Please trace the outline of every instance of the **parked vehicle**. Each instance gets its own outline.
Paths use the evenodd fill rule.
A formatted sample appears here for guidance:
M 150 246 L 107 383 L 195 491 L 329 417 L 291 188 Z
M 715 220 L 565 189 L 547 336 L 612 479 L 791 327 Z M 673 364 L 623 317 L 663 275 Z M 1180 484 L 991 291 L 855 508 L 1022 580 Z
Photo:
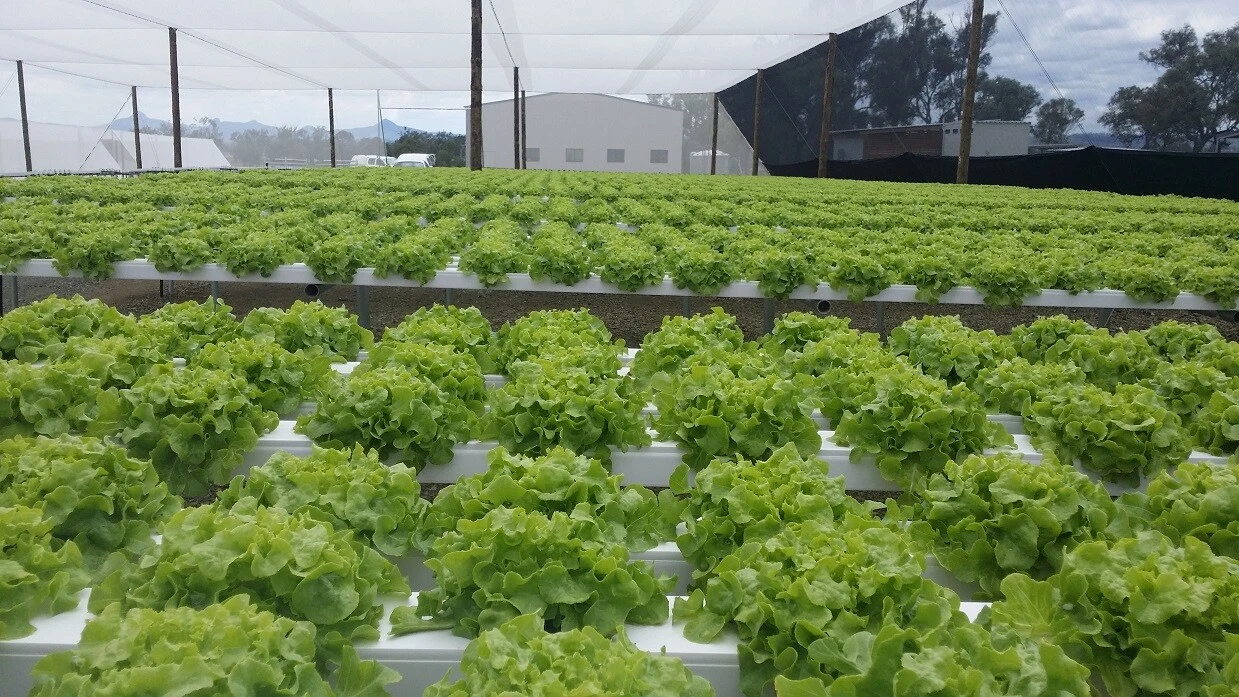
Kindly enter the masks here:
M 433 167 L 435 162 L 435 154 L 421 153 L 406 153 L 399 156 L 396 160 L 395 166 L 400 167 Z

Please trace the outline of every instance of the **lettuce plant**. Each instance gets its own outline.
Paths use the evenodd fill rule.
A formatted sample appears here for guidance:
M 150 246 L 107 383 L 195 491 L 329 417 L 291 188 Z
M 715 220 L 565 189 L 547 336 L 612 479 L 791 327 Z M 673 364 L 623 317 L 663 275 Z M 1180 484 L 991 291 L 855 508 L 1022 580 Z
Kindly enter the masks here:
M 974 455 L 957 462 L 947 462 L 944 471 L 931 477 L 924 488 L 917 491 L 909 507 L 894 507 L 889 516 L 910 521 L 914 533 L 926 534 L 940 563 L 962 581 L 979 583 L 982 589 L 992 596 L 998 595 L 1000 582 L 1008 573 L 1021 572 L 1045 579 L 1061 566 L 1063 555 L 1082 542 L 1105 538 L 1108 527 L 1116 517 L 1116 509 L 1106 489 L 1072 467 L 1051 458 L 1034 465 L 1015 454 L 1002 453 L 989 456 Z
M 15 359 L 25 362 L 36 362 L 54 354 L 56 347 L 74 337 L 94 337 L 133 336 L 137 329 L 136 321 L 129 315 L 125 315 L 99 300 L 85 300 L 79 294 L 67 299 L 54 295 L 12 310 L 0 319 L 0 358 Z
M 763 461 L 716 459 L 696 474 L 692 487 L 688 482 L 688 467 L 682 464 L 671 477 L 671 492 L 687 500 L 680 515 L 685 530 L 676 538 L 679 548 L 685 559 L 696 568 L 698 578 L 706 577 L 721 559 L 749 541 L 765 539 L 775 535 L 791 524 L 812 520 L 829 522 L 839 519 L 847 512 L 866 513 L 871 507 L 858 503 L 847 494 L 842 477 L 830 477 L 827 463 L 814 457 L 802 457 L 792 444 L 786 444 Z
M 552 448 L 545 456 L 529 457 L 510 453 L 501 446 L 490 451 L 487 456 L 488 467 L 485 472 L 462 478 L 438 493 L 419 531 L 421 538 L 419 546 L 428 551 L 439 537 L 456 529 L 460 520 L 478 520 L 497 508 L 518 508 L 547 515 L 560 512 L 581 518 L 591 518 L 599 527 L 603 539 L 624 545 L 631 550 L 644 550 L 674 538 L 676 502 L 665 496 L 660 499 L 644 487 L 637 485 L 622 486 L 620 476 L 610 476 L 600 461 L 576 454 L 563 447 Z
M 1070 386 L 1083 386 L 1086 382 L 1085 373 L 1072 363 L 1031 363 L 1024 358 L 1018 357 L 979 370 L 969 385 L 981 398 L 987 408 L 997 412 L 1022 416 L 1034 402 L 1040 401 L 1056 390 Z
M 765 459 L 781 446 L 790 443 L 805 457 L 819 452 L 822 443 L 817 424 L 812 418 L 812 403 L 808 396 L 811 379 L 803 375 L 788 379 L 777 374 L 748 378 L 739 375 L 727 366 L 712 362 L 710 356 L 704 355 L 675 375 L 659 374 L 654 381 L 654 403 L 659 412 L 652 424 L 661 438 L 676 442 L 684 452 L 683 460 L 694 469 L 703 468 L 717 457 L 742 456 L 752 459 Z
M 454 445 L 472 439 L 477 423 L 477 416 L 463 400 L 442 390 L 430 379 L 398 366 L 389 366 L 365 371 L 348 379 L 344 386 L 329 398 L 320 401 L 312 414 L 301 416 L 295 428 L 326 448 L 347 449 L 356 446 L 377 450 L 382 458 L 398 455 L 416 468 L 429 464 L 443 464 L 452 460 Z
M 246 453 L 255 447 L 259 436 L 277 426 L 278 417 L 250 400 L 251 386 L 245 379 L 225 372 L 198 367 L 178 369 L 162 364 L 135 382 L 132 388 L 121 390 L 112 389 L 98 393 L 99 415 L 92 428 L 96 434 L 114 434 L 136 457 L 150 460 L 171 492 L 191 496 L 202 495 L 212 485 L 227 484 L 233 469 L 241 464 Z
M 1192 360 L 1203 347 L 1215 341 L 1224 340 L 1221 334 L 1213 324 L 1186 324 L 1173 320 L 1167 320 L 1144 331 L 1145 340 L 1166 360 L 1173 362 Z
M 619 697 L 657 697 L 673 695 L 684 697 L 713 697 L 714 691 L 707 681 L 688 670 L 679 659 L 643 651 L 634 646 L 621 631 L 610 639 L 591 627 L 551 633 L 544 630 L 542 618 L 527 613 L 484 632 L 470 644 L 461 660 L 459 680 L 449 676 L 425 690 L 424 697 L 497 697 L 524 693 L 534 686 L 546 695 L 605 695 Z
M 398 556 L 408 554 L 420 532 L 429 505 L 420 496 L 421 490 L 413 470 L 401 464 L 383 465 L 375 451 L 365 451 L 360 446 L 348 451 L 313 447 L 311 454 L 303 458 L 284 452 L 276 453 L 263 465 L 250 469 L 245 475 L 234 478 L 229 487 L 220 493 L 219 500 L 223 506 L 230 506 L 244 498 L 251 497 L 266 506 L 277 506 L 292 512 L 306 511 L 311 516 L 331 524 L 334 529 L 352 530 L 357 537 L 384 554 Z
M 315 399 L 337 378 L 327 358 L 319 353 L 291 352 L 273 341 L 240 338 L 206 346 L 188 362 L 188 366 L 221 371 L 244 379 L 248 386 L 248 395 L 252 403 L 265 410 L 281 414 L 293 413 L 303 401 Z
M 1215 554 L 1239 560 L 1239 515 L 1235 512 L 1239 504 L 1239 463 L 1224 465 L 1188 462 L 1180 465 L 1172 472 L 1163 472 L 1149 482 L 1145 491 L 1125 494 L 1118 501 L 1124 525 L 1123 533 L 1131 537 L 1144 528 L 1157 530 L 1179 545 L 1186 537 L 1193 537 L 1208 543 Z
M 1191 424 L 1191 431 L 1194 442 L 1207 451 L 1216 454 L 1234 454 L 1239 446 L 1239 386 L 1238 381 L 1231 381 L 1228 385 L 1212 393 Z
M 991 330 L 975 331 L 963 325 L 958 316 L 928 316 L 910 319 L 891 331 L 888 343 L 894 354 L 904 356 L 928 375 L 939 378 L 953 384 L 970 381 L 978 372 L 1013 356 L 1008 342 Z
M 642 411 L 646 403 L 646 395 L 637 389 L 632 377 L 604 376 L 585 368 L 548 361 L 521 361 L 511 366 L 512 377 L 500 388 L 490 391 L 488 398 L 489 409 L 481 419 L 481 438 L 489 440 L 497 440 L 502 447 L 519 454 L 542 454 L 559 445 L 610 464 L 612 447 L 626 451 L 629 447 L 649 445 L 650 441 Z
M 153 532 L 180 507 L 180 500 L 170 494 L 149 462 L 131 459 L 123 448 L 95 438 L 71 436 L 26 438 L 21 436 L 0 442 L 0 507 L 24 506 L 41 509 L 44 519 L 52 524 L 51 532 L 58 540 L 72 540 L 92 567 L 97 566 L 105 555 L 117 550 L 137 553 L 149 549 Z
M 998 637 L 1020 637 L 1054 642 L 1078 661 L 1090 667 L 1111 695 L 1158 695 L 1207 696 L 1233 693 L 1239 686 L 1236 676 L 1239 639 L 1232 629 L 1239 624 L 1239 561 L 1214 555 L 1206 543 L 1188 536 L 1179 546 L 1160 533 L 1150 531 L 1131 538 L 1083 543 L 1065 556 L 1061 570 L 1046 581 L 1036 581 L 1024 574 L 1011 574 L 1001 584 L 1002 601 L 995 603 L 984 618 Z
M 593 265 L 583 241 L 565 222 L 547 223 L 533 233 L 531 240 L 532 253 L 529 274 L 534 281 L 546 280 L 563 285 L 571 286 L 589 277 L 593 270 Z
M 483 372 L 493 372 L 495 368 L 493 349 L 495 337 L 489 322 L 476 307 L 462 308 L 437 305 L 423 307 L 408 316 L 397 326 L 388 328 L 383 335 L 383 342 L 388 344 L 403 342 L 433 344 L 451 347 L 460 352 L 466 352 L 472 355 Z
M 134 608 L 165 609 L 179 607 L 203 608 L 241 594 L 247 596 L 257 607 L 291 619 L 309 621 L 318 627 L 318 642 L 336 656 L 346 642 L 378 638 L 378 623 L 383 612 L 382 597 L 408 597 L 409 586 L 396 567 L 345 529 L 336 529 L 304 510 L 292 513 L 277 507 L 264 507 L 255 498 L 243 498 L 229 507 L 220 504 L 183 509 L 165 524 L 161 545 L 134 565 L 117 566 L 92 592 L 89 607 L 95 613 L 117 602 L 124 611 Z
M 1045 359 L 1046 355 L 1055 345 L 1071 336 L 1093 334 L 1096 330 L 1084 320 L 1074 320 L 1064 315 L 1055 315 L 1047 317 L 1041 317 L 1028 324 L 1013 327 L 1010 333 L 1010 340 L 1016 353 L 1021 357 L 1032 363 L 1038 363 Z
M 674 586 L 674 577 L 657 577 L 648 562 L 630 562 L 626 546 L 606 539 L 601 527 L 593 519 L 557 512 L 548 516 L 518 508 L 495 508 L 476 520 L 459 520 L 455 530 L 444 533 L 433 543 L 425 564 L 436 576 L 436 588 L 418 594 L 417 605 L 395 607 L 391 619 L 394 634 L 449 628 L 456 634 L 472 637 L 524 614 L 538 613 L 548 628 L 558 632 L 590 626 L 609 636 L 627 624 L 659 624 L 668 617 L 667 595 Z
M 575 310 L 543 310 L 535 311 L 512 323 L 503 325 L 496 335 L 496 357 L 501 368 L 506 371 L 516 362 L 545 356 L 563 349 L 581 347 L 610 348 L 614 354 L 623 351 L 623 341 L 612 342 L 611 333 L 600 319 L 585 309 Z
M 72 362 L 37 365 L 3 360 L 0 364 L 0 438 L 15 435 L 41 435 L 56 436 L 68 433 L 81 432 L 91 426 L 99 414 L 100 378 L 93 376 L 85 366 Z
M 273 340 L 288 351 L 295 352 L 300 350 L 321 352 L 335 361 L 355 361 L 361 351 L 374 345 L 371 331 L 361 327 L 356 317 L 343 307 L 328 307 L 319 301 L 307 302 L 297 300 L 289 309 L 261 308 L 251 311 L 245 318 L 240 329 L 240 334 L 253 338 L 265 338 Z
M 744 337 L 734 317 L 715 307 L 710 313 L 691 317 L 675 316 L 664 316 L 659 330 L 646 335 L 630 366 L 630 373 L 643 385 L 647 385 L 650 379 L 659 372 L 675 373 L 685 360 L 698 352 L 706 349 L 737 350 L 743 345 Z
M 14 506 L 0 504 L 0 581 L 4 590 L 0 597 L 0 641 L 28 636 L 35 630 L 30 621 L 37 616 L 58 614 L 75 608 L 78 603 L 78 592 L 86 586 L 89 580 L 79 551 L 73 542 L 60 543 L 53 535 L 54 521 L 44 517 L 40 509 L 20 505 Z
M 776 318 L 772 331 L 764 341 L 772 350 L 793 351 L 804 351 L 808 344 L 822 340 L 832 335 L 850 332 L 850 318 L 838 316 L 824 316 L 803 312 L 787 312 Z
M 360 375 L 376 368 L 395 366 L 409 370 L 413 374 L 430 380 L 451 398 L 461 400 L 472 410 L 480 414 L 486 398 L 486 384 L 484 375 L 472 355 L 447 346 L 406 342 L 394 343 L 389 341 L 382 343 L 370 352 L 366 360 L 359 364 L 351 375 Z
M 32 697 L 55 697 L 69 694 L 89 697 L 119 694 L 252 694 L 294 697 L 379 697 L 388 694 L 382 687 L 399 679 L 398 673 L 373 661 L 360 661 L 354 648 L 344 647 L 341 663 L 335 672 L 335 687 L 317 671 L 316 628 L 312 623 L 290 619 L 259 608 L 242 594 L 202 608 L 140 609 L 122 611 L 120 605 L 111 605 L 87 623 L 77 648 L 44 656 L 34 667 Z
M 1054 453 L 1064 463 L 1076 463 L 1110 481 L 1133 483 L 1180 463 L 1191 451 L 1190 439 L 1178 416 L 1167 409 L 1151 390 L 1137 385 L 1121 385 L 1112 393 L 1090 385 L 1080 387 L 1068 386 L 1052 392 L 1030 406 L 1024 420 L 1033 445 L 1044 452 Z
M 142 317 L 139 321 L 139 333 L 161 349 L 168 358 L 190 358 L 208 344 L 219 343 L 237 337 L 240 331 L 240 324 L 232 313 L 230 307 L 225 302 L 208 300 L 201 303 L 191 300 L 180 303 L 168 304 Z

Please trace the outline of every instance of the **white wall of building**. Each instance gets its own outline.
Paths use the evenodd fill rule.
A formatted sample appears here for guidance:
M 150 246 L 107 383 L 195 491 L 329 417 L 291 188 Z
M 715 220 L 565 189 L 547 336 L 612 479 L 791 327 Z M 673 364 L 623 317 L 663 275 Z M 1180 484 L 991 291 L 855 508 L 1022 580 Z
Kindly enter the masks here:
M 995 121 L 980 121 L 974 123 L 970 152 L 971 157 L 1028 155 L 1031 138 L 1031 122 Z M 943 156 L 955 156 L 959 155 L 961 122 L 943 123 Z
M 683 167 L 683 112 L 642 102 L 604 95 L 553 93 L 526 97 L 527 145 L 531 152 L 528 161 L 528 169 L 584 170 L 597 171 L 680 173 Z M 512 99 L 483 104 L 483 146 L 485 167 L 510 168 L 514 166 L 513 133 L 514 116 Z M 566 150 L 570 148 L 582 150 L 582 162 L 568 162 Z M 608 149 L 623 150 L 623 162 L 608 162 Z M 666 151 L 666 162 L 651 162 L 654 150 Z M 468 135 L 469 109 L 465 109 L 465 131 Z

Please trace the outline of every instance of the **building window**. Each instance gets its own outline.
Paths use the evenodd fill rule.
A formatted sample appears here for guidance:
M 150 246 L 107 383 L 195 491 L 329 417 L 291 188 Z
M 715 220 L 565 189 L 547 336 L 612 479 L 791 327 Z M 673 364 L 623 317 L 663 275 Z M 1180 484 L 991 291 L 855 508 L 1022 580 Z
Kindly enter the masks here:
M 565 148 L 565 162 L 570 163 L 583 163 L 584 159 L 584 150 L 581 148 Z
M 530 162 L 540 162 L 540 148 L 529 148 L 527 147 L 525 151 L 525 161 Z
M 607 149 L 607 163 L 625 163 L 625 149 Z
M 652 149 L 650 152 L 650 162 L 657 164 L 665 164 L 669 162 L 669 151 L 665 149 Z

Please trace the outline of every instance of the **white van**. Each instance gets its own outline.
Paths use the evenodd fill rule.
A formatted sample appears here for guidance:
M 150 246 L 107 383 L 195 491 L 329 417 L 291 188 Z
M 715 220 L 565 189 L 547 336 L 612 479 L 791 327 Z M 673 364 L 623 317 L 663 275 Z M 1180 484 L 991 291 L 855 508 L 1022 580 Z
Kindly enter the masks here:
M 392 166 L 387 162 L 392 158 L 387 158 L 382 156 L 370 155 L 354 155 L 350 161 L 350 166 L 359 167 L 377 167 Z
M 419 153 L 406 153 L 399 156 L 396 160 L 395 166 L 400 167 L 433 167 L 435 162 L 435 154 Z

